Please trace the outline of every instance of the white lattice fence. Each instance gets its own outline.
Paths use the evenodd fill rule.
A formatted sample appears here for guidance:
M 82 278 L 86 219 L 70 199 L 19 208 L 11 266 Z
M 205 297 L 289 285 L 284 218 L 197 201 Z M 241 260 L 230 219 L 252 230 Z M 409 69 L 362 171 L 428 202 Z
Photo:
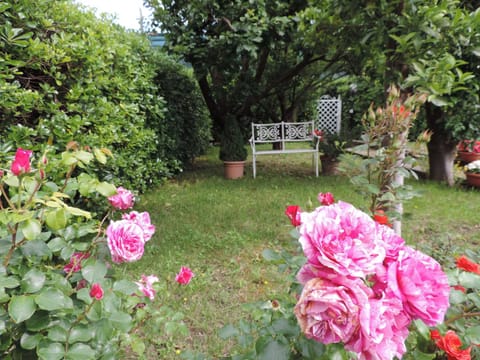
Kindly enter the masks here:
M 317 104 L 317 118 L 316 122 L 317 124 L 317 128 L 325 132 L 330 133 L 339 133 L 341 125 L 341 114 L 342 102 L 340 97 L 336 98 L 327 95 L 323 95 L 320 99 Z

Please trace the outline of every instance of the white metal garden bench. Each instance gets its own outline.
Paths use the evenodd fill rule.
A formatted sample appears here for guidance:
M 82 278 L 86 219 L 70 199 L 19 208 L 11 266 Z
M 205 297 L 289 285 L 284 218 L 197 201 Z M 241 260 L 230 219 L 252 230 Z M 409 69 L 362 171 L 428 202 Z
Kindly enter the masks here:
M 266 124 L 262 124 L 252 123 L 252 135 L 250 139 L 250 144 L 252 149 L 253 167 L 253 178 L 256 178 L 256 156 L 261 155 L 291 154 L 300 153 L 311 153 L 313 156 L 313 164 L 315 169 L 315 173 L 317 177 L 319 172 L 318 159 L 318 141 L 314 141 L 317 137 L 314 132 L 315 130 L 315 121 L 307 122 L 285 122 Z M 263 143 L 279 143 L 279 149 L 260 150 L 255 146 Z M 299 148 L 287 148 L 287 143 L 301 143 L 302 141 L 306 146 Z

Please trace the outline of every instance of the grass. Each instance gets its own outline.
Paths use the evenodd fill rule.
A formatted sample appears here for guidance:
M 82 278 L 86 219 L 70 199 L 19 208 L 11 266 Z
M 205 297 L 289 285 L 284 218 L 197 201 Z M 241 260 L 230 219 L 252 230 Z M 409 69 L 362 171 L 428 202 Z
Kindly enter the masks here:
M 219 339 L 217 332 L 225 324 L 247 317 L 241 305 L 249 302 L 272 299 L 286 292 L 288 284 L 274 266 L 263 260 L 261 252 L 268 248 L 293 250 L 297 247 L 290 238 L 291 225 L 284 214 L 285 206 L 296 204 L 306 209 L 309 202 L 316 206 L 318 192 L 333 192 L 335 198 L 349 202 L 360 208 L 366 208 L 368 204 L 354 189 L 346 177 L 314 177 L 310 156 L 306 154 L 278 156 L 263 156 L 258 158 L 256 179 L 252 179 L 251 162 L 247 162 L 245 178 L 225 181 L 217 148 L 211 148 L 208 154 L 198 159 L 192 168 L 166 184 L 152 189 L 141 197 L 139 209 L 149 211 L 157 230 L 155 236 L 146 246 L 146 252 L 141 261 L 125 266 L 125 275 L 137 279 L 142 273 L 155 274 L 171 284 L 171 290 L 159 295 L 155 302 L 156 307 L 169 306 L 185 314 L 185 321 L 191 331 L 189 336 L 167 336 L 163 334 L 144 334 L 155 337 L 157 345 L 148 350 L 148 359 L 178 359 L 185 350 L 199 351 L 213 358 L 219 358 L 230 350 L 231 344 Z M 480 192 L 460 186 L 453 188 L 426 181 L 411 183 L 423 195 L 406 203 L 403 235 L 407 242 L 421 248 L 429 247 L 437 251 L 453 245 L 460 247 L 477 247 L 480 241 L 480 226 L 478 220 L 478 207 Z M 197 274 L 188 287 L 175 286 L 172 280 L 180 267 L 186 265 Z

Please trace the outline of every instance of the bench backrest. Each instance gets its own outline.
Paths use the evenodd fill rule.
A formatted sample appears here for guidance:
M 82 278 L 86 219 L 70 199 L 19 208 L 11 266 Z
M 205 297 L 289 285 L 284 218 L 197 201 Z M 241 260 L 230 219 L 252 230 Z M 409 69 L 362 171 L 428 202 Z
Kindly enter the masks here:
M 251 141 L 255 143 L 290 142 L 313 141 L 313 132 L 316 128 L 313 120 L 308 122 L 285 122 L 266 124 L 260 124 L 252 123 L 252 134 Z

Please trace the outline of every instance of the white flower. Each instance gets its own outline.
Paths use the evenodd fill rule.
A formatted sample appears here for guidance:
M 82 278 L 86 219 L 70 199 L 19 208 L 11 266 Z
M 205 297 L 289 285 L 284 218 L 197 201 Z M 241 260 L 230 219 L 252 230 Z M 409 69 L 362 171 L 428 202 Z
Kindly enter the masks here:
M 480 173 L 480 160 L 475 160 L 475 161 L 468 163 L 465 167 L 466 171 L 469 172 Z

